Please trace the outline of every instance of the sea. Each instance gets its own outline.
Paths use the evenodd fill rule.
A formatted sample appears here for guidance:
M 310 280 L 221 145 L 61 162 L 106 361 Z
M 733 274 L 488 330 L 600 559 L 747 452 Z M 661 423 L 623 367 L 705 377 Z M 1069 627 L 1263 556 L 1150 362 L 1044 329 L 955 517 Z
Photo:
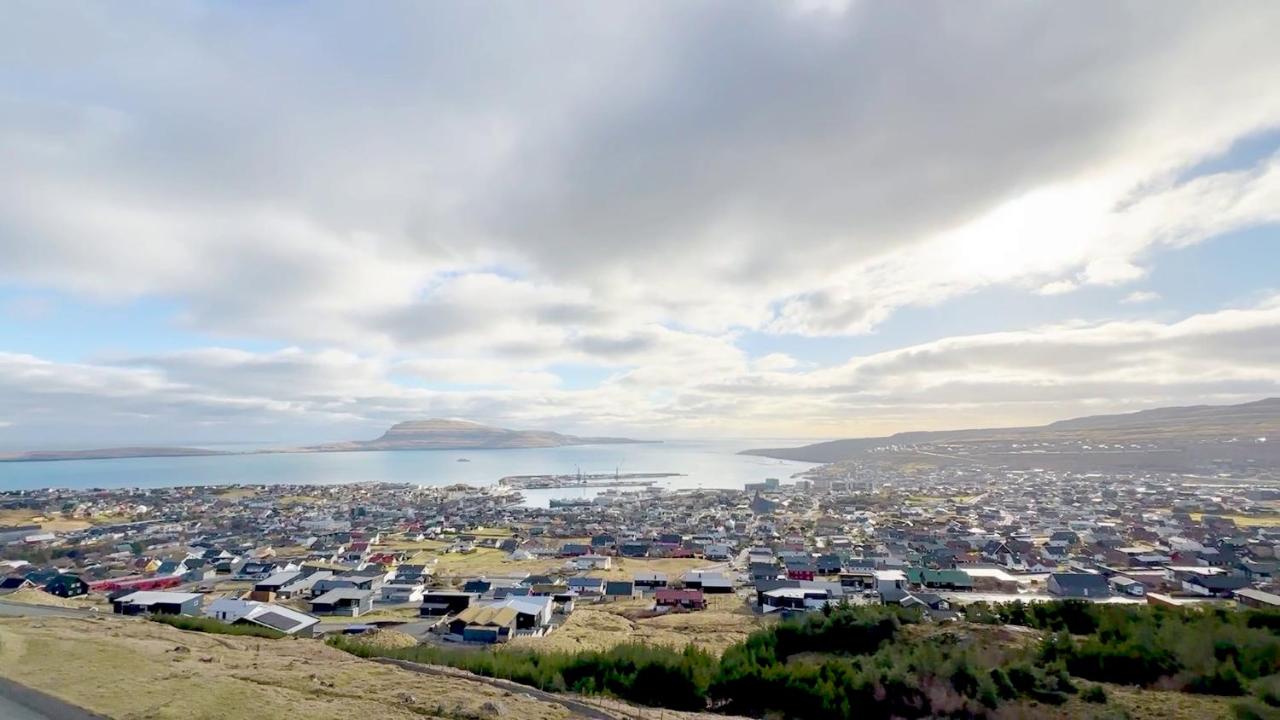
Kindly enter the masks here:
M 358 482 L 410 483 L 425 486 L 440 486 L 461 483 L 480 486 L 496 484 L 500 478 L 513 475 L 615 473 L 681 473 L 676 477 L 657 479 L 655 485 L 668 488 L 742 488 L 745 484 L 775 477 L 784 480 L 814 464 L 736 454 L 740 449 L 769 446 L 758 441 L 698 441 L 490 450 L 379 451 L 326 453 L 267 453 L 187 457 L 169 457 L 0 463 L 0 490 L 55 488 L 147 488 L 198 485 L 332 484 Z M 524 490 L 527 505 L 544 508 L 552 498 L 592 498 L 601 488 Z M 793 440 L 778 444 L 802 444 Z

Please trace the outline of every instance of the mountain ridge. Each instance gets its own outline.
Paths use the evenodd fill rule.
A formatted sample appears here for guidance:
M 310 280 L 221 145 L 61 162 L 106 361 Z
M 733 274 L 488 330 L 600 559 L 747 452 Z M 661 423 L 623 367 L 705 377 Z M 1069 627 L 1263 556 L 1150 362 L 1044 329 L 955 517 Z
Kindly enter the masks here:
M 833 440 L 791 448 L 766 448 L 743 450 L 739 454 L 809 462 L 828 463 L 851 459 L 870 449 L 890 445 L 911 445 L 932 442 L 1008 442 L 1038 440 L 1055 441 L 1099 439 L 1099 433 L 1112 433 L 1111 440 L 1127 442 L 1224 440 L 1235 437 L 1255 435 L 1259 437 L 1280 435 L 1280 396 L 1234 405 L 1199 405 L 1162 407 L 1127 413 L 1086 416 L 1061 420 L 1038 426 L 901 432 L 889 436 Z
M 628 438 L 577 436 L 542 430 L 512 430 L 459 419 L 435 418 L 397 423 L 376 439 L 346 441 L 309 446 L 237 452 L 188 447 L 149 447 L 143 446 L 72 450 L 46 450 L 0 454 L 0 462 L 45 462 L 66 460 L 113 459 L 157 457 L 220 456 L 229 455 L 379 451 L 499 449 L 542 448 L 581 445 L 650 443 L 659 441 L 637 440 Z

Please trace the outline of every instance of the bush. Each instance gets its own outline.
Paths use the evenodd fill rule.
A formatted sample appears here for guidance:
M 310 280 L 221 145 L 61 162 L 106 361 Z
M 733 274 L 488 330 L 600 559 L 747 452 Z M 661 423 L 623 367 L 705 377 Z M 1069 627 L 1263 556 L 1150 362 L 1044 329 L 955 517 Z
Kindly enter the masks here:
M 172 626 L 181 630 L 236 636 L 248 636 L 272 639 L 278 639 L 287 636 L 283 633 L 273 629 L 254 625 L 233 625 L 209 618 L 180 615 L 157 614 L 148 616 L 151 621 Z
M 1255 694 L 1237 707 L 1255 717 L 1280 716 L 1280 614 L 1269 612 L 1178 609 L 1065 601 L 1033 604 L 979 605 L 967 612 L 986 622 L 1023 624 L 1044 631 L 1044 639 L 1034 647 L 999 645 L 991 647 L 945 634 L 923 637 L 903 630 L 922 620 L 918 613 L 893 607 L 834 605 L 756 632 L 717 658 L 699 650 L 625 645 L 603 652 L 551 653 L 497 649 L 486 651 L 428 646 L 400 649 L 370 648 L 357 639 L 337 638 L 330 641 L 335 646 L 362 656 L 383 655 L 418 662 L 448 665 L 548 690 L 611 696 L 643 704 L 682 710 L 707 710 L 740 715 L 841 720 L 861 718 L 982 717 L 1006 703 L 1025 699 L 1058 706 L 1078 693 L 1086 703 L 1107 704 L 1107 692 L 1096 684 L 1080 690 L 1073 678 L 1222 695 Z M 1112 716 L 1119 711 L 1112 706 L 1095 710 Z
M 1105 704 L 1108 700 L 1105 689 L 1100 685 L 1092 685 L 1081 692 L 1080 696 L 1083 701 L 1091 703 Z

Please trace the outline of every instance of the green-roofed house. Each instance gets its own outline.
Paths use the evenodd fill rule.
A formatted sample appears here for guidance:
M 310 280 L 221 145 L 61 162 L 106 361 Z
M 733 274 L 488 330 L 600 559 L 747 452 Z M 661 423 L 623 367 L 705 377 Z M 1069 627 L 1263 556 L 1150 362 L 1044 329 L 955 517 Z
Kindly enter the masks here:
M 67 598 L 86 595 L 89 591 L 89 585 L 78 576 L 69 574 L 61 574 L 50 580 L 44 587 L 45 591 L 56 596 Z
M 939 570 L 924 568 L 909 568 L 905 571 L 909 583 L 914 586 L 920 586 L 933 589 L 954 590 L 971 590 L 975 586 L 972 579 L 964 570 Z

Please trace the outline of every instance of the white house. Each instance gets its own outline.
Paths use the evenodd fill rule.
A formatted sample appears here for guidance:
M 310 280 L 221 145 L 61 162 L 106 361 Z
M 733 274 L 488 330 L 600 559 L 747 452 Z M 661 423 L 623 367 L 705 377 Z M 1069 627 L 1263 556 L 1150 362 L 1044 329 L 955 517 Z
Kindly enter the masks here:
M 883 592 L 887 590 L 906 590 L 908 585 L 906 574 L 900 570 L 879 570 L 874 571 L 875 585 L 875 590 L 879 592 Z
M 422 603 L 425 586 L 421 583 L 395 583 L 383 585 L 381 589 L 381 598 L 384 602 L 399 603 Z
M 609 569 L 612 567 L 612 558 L 608 556 L 602 555 L 589 554 L 572 558 L 568 564 L 578 570 Z
M 203 610 L 205 616 L 230 624 L 251 624 L 273 629 L 288 635 L 310 638 L 316 625 L 320 622 L 319 618 L 281 605 L 228 598 L 222 598 L 215 601 Z

